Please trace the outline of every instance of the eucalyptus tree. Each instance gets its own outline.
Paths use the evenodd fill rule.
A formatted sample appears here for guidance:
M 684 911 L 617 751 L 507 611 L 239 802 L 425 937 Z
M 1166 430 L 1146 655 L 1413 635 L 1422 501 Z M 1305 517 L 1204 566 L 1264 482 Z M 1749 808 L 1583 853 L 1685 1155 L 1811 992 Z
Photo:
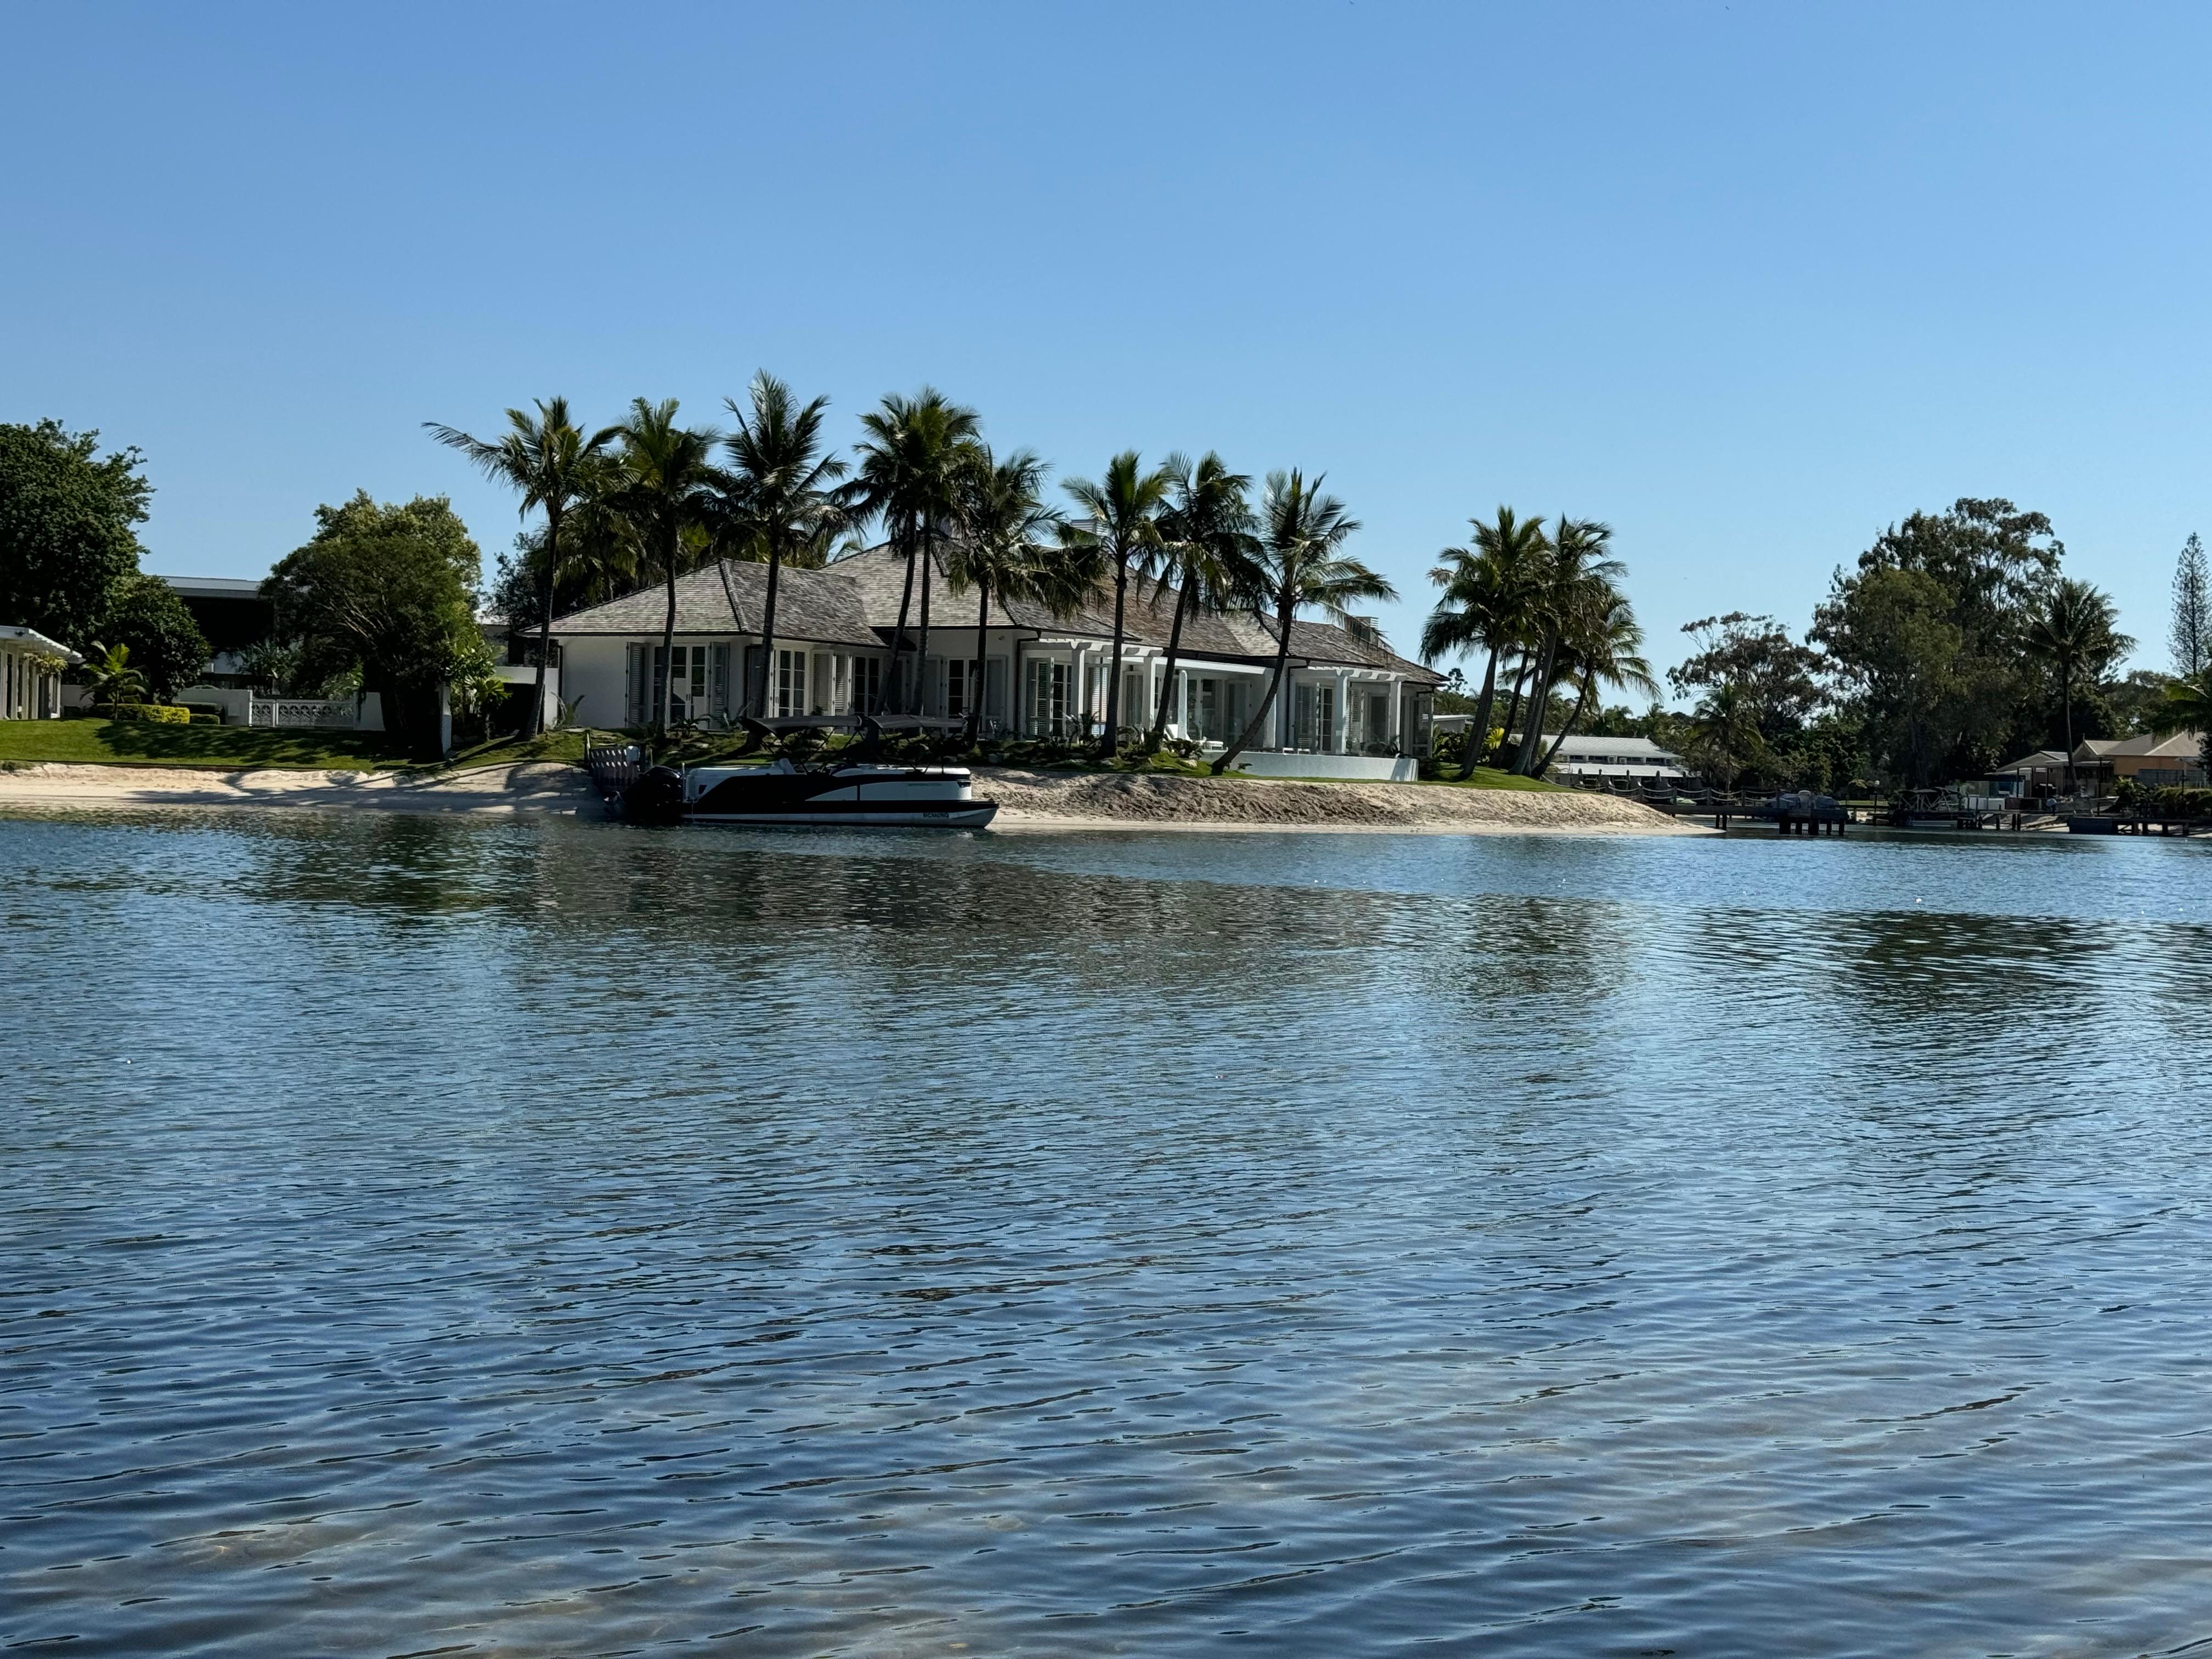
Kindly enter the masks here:
M 1069 559 L 1057 540 L 1062 516 L 1042 499 L 1048 465 L 1032 452 L 1024 448 L 1000 460 L 981 442 L 975 446 L 963 474 L 957 534 L 947 546 L 946 575 L 952 592 L 961 596 L 974 588 L 978 597 L 975 644 L 967 703 L 964 742 L 971 747 L 977 739 L 988 678 L 988 634 L 991 600 L 1036 602 L 1063 618 L 1074 613 L 1097 582 L 1097 568 Z
M 1500 660 L 1509 653 L 1523 651 L 1534 632 L 1534 605 L 1540 566 L 1551 550 L 1540 519 L 1522 520 L 1510 507 L 1500 506 L 1492 522 L 1469 520 L 1474 533 L 1468 546 L 1444 548 L 1429 577 L 1444 590 L 1424 627 L 1419 649 L 1425 662 L 1446 654 L 1481 648 L 1486 653 L 1486 667 L 1475 715 L 1467 738 L 1459 776 L 1468 779 L 1486 750 Z
M 1644 637 L 1630 601 L 1607 581 L 1599 578 L 1589 585 L 1583 606 L 1561 642 L 1561 661 L 1577 685 L 1577 701 L 1554 739 L 1542 755 L 1532 775 L 1542 778 L 1565 741 L 1586 714 L 1595 694 L 1601 686 L 1610 686 L 1656 700 L 1662 689 L 1643 650 Z
M 545 673 L 550 653 L 550 634 L 556 579 L 563 555 L 562 532 L 564 516 L 586 491 L 593 459 L 615 434 L 611 428 L 588 437 L 572 421 L 565 397 L 536 400 L 536 416 L 512 407 L 506 411 L 509 429 L 495 441 L 482 441 L 451 427 L 424 422 L 435 440 L 464 453 L 489 477 L 520 492 L 521 515 L 538 508 L 544 517 L 538 669 L 529 733 L 535 736 L 543 730 Z
M 1278 625 L 1278 648 L 1268 685 L 1258 708 L 1232 745 L 1212 763 L 1212 773 L 1220 775 L 1258 738 L 1285 678 L 1295 619 L 1302 608 L 1318 608 L 1358 640 L 1371 643 L 1380 640 L 1371 619 L 1352 614 L 1347 607 L 1356 600 L 1394 601 L 1397 594 L 1390 583 L 1358 560 L 1344 554 L 1343 545 L 1360 527 L 1338 498 L 1322 493 L 1322 476 L 1309 481 L 1296 469 L 1268 474 L 1260 513 L 1256 600 L 1273 605 Z
M 1534 614 L 1537 627 L 1534 642 L 1534 656 L 1527 708 L 1521 722 L 1524 728 L 1511 769 L 1524 775 L 1532 773 L 1542 733 L 1543 716 L 1559 673 L 1561 643 L 1583 606 L 1589 603 L 1590 581 L 1618 580 L 1624 568 L 1607 553 L 1613 532 L 1599 521 L 1571 520 L 1562 515 L 1557 520 L 1537 583 Z
M 677 577 L 708 515 L 716 475 L 712 455 L 722 434 L 712 428 L 684 427 L 678 422 L 678 401 L 672 398 L 653 404 L 641 397 L 633 400 L 629 418 L 613 430 L 619 443 L 620 477 L 610 504 L 629 521 L 641 549 L 659 567 L 665 583 L 665 615 L 652 726 L 656 735 L 665 734 L 677 683 L 673 671 Z
M 2086 581 L 2063 577 L 2056 581 L 2031 614 L 2021 640 L 2028 653 L 2050 663 L 2058 676 L 2069 774 L 2074 748 L 2073 694 L 2075 673 L 2086 665 L 2097 673 L 2134 646 L 2134 640 L 2117 631 L 2117 610 L 2109 597 Z
M 1163 680 L 1145 747 L 1147 755 L 1159 750 L 1176 691 L 1177 666 L 1186 620 L 1195 612 L 1225 611 L 1253 593 L 1257 583 L 1255 521 L 1249 498 L 1250 477 L 1231 471 L 1217 453 L 1210 452 L 1194 465 L 1181 453 L 1171 454 L 1163 466 L 1170 479 L 1170 501 L 1158 520 L 1158 540 L 1142 562 L 1143 576 L 1175 587 L 1177 593 L 1163 663 Z
M 905 574 L 890 666 L 878 697 L 877 713 L 885 712 L 896 695 L 899 654 L 905 649 L 918 564 L 924 568 L 915 695 L 920 708 L 921 665 L 927 662 L 931 580 L 937 546 L 959 513 L 963 472 L 974 463 L 974 450 L 980 440 L 980 421 L 975 411 L 952 404 L 934 389 L 924 386 L 911 398 L 886 395 L 879 409 L 860 417 L 865 436 L 856 448 L 859 461 L 842 501 L 858 520 L 881 519 L 888 542 L 905 557 Z
M 1116 752 L 1121 720 L 1121 666 L 1125 643 L 1127 588 L 1132 568 L 1153 556 L 1161 545 L 1159 519 L 1166 508 L 1172 477 L 1165 465 L 1145 471 L 1137 451 L 1128 449 L 1113 457 L 1100 480 L 1069 479 L 1062 485 L 1085 518 L 1067 528 L 1066 538 L 1072 551 L 1091 548 L 1114 576 L 1115 605 L 1100 756 L 1103 760 Z
M 848 470 L 844 461 L 825 453 L 822 430 L 828 399 L 822 396 L 799 405 L 786 384 L 763 370 L 750 385 L 747 406 L 725 400 L 738 424 L 722 441 L 729 467 L 718 481 L 714 506 L 717 540 L 767 564 L 762 616 L 759 673 L 748 676 L 742 702 L 745 712 L 765 714 L 771 706 L 780 575 L 785 564 L 843 529 L 848 515 L 836 489 Z

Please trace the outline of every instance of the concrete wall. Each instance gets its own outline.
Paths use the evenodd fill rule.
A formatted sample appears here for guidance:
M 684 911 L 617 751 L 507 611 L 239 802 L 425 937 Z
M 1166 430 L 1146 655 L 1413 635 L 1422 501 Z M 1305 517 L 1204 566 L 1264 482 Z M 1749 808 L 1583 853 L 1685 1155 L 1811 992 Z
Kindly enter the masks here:
M 1301 752 L 1246 751 L 1231 769 L 1257 777 L 1328 779 L 1367 781 L 1410 782 L 1418 779 L 1418 763 L 1413 757 L 1375 757 Z

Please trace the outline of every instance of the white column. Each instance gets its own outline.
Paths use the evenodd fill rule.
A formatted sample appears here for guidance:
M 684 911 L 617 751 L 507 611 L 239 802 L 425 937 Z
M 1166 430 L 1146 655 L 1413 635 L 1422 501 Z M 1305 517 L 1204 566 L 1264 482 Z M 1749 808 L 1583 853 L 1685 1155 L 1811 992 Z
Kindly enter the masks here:
M 1178 668 L 1176 690 L 1173 720 L 1178 735 L 1186 738 L 1190 738 L 1189 723 L 1189 674 L 1187 669 Z
M 1340 669 L 1336 672 L 1332 743 L 1333 751 L 1340 754 L 1348 752 L 1350 671 Z

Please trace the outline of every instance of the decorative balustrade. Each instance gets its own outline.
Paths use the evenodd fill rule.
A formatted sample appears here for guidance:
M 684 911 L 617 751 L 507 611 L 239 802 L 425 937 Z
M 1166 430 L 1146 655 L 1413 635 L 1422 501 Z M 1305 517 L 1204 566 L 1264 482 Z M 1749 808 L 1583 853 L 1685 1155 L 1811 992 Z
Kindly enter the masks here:
M 252 726 L 304 728 L 352 729 L 356 722 L 356 705 L 352 698 L 327 699 L 253 698 L 248 703 L 248 723 Z

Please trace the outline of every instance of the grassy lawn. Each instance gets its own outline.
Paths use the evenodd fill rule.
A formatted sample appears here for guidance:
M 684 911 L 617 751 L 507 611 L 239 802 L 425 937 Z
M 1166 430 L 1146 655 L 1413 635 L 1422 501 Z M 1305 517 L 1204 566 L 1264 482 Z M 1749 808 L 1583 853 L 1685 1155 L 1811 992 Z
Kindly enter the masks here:
M 85 720 L 0 720 L 0 762 L 173 766 L 229 769 L 257 767 L 363 770 L 404 766 L 407 758 L 380 734 L 334 731 L 168 725 Z
M 1461 788 L 1556 792 L 1565 789 L 1565 786 L 1547 781 L 1534 779 L 1492 768 L 1477 767 L 1468 780 L 1462 781 L 1455 776 L 1423 781 L 1432 787 L 1439 786 Z

